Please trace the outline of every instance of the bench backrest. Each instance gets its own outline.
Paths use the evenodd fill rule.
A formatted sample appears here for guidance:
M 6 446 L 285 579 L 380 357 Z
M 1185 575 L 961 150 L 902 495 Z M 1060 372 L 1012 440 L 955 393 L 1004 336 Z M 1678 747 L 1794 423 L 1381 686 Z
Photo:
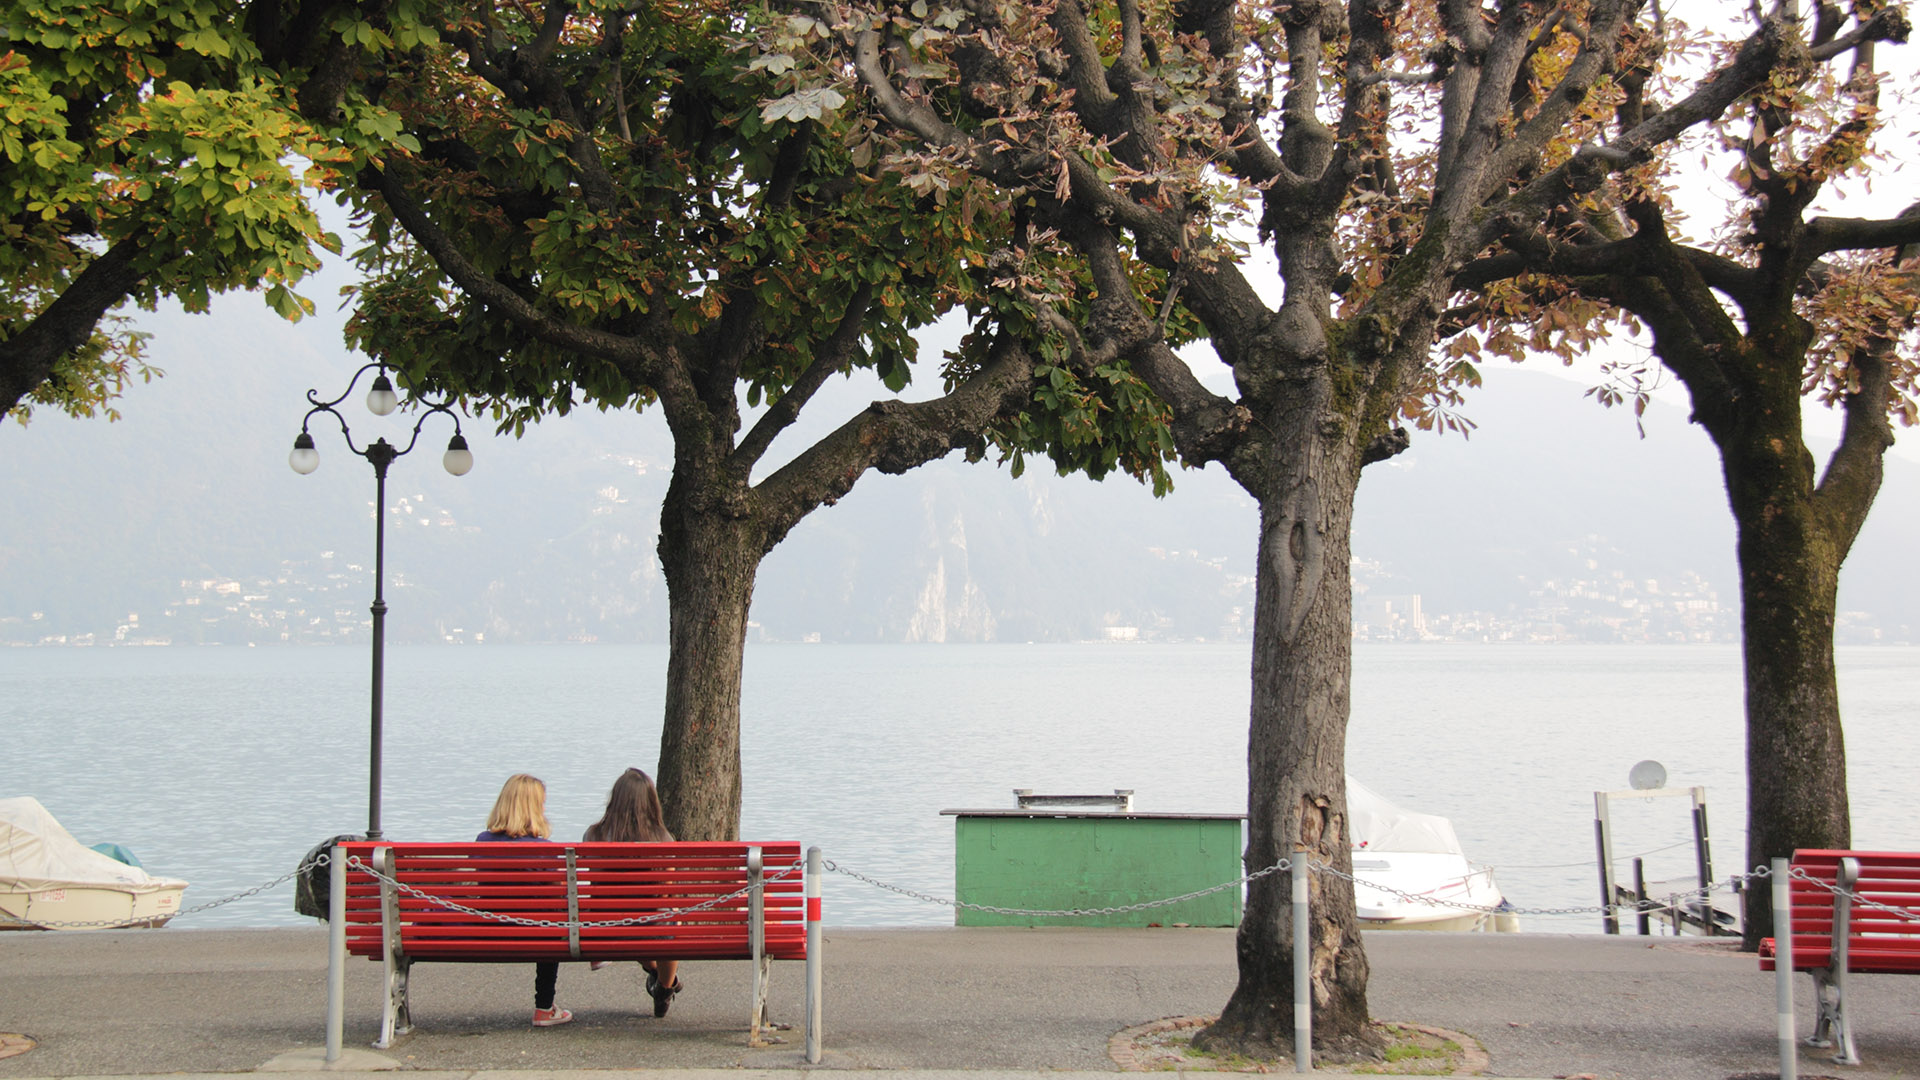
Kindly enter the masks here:
M 805 957 L 805 906 L 799 842 L 757 843 L 422 843 L 362 841 L 341 845 L 347 856 L 346 936 L 349 953 L 379 958 L 383 947 L 383 906 L 392 910 L 399 954 L 410 960 L 515 961 L 562 959 L 728 959 L 749 957 L 749 849 L 758 848 L 762 864 L 766 954 L 785 960 Z M 486 918 L 459 908 L 558 925 L 529 926 Z M 658 921 L 612 926 L 616 921 L 671 912 Z M 700 910 L 687 910 L 720 897 L 727 898 Z M 388 886 L 373 871 L 407 887 Z M 572 917 L 582 924 L 576 929 L 564 925 Z
M 1920 853 L 1878 852 L 1813 849 L 1796 851 L 1790 865 L 1815 880 L 1807 880 L 1796 874 L 1791 883 L 1794 966 L 1799 969 L 1829 966 L 1832 956 L 1834 893 L 1814 882 L 1835 883 L 1841 858 L 1858 859 L 1861 875 L 1850 891 L 1875 903 L 1910 909 L 1920 905 Z M 1920 922 L 1856 902 L 1849 909 L 1848 969 L 1857 972 L 1920 972 Z

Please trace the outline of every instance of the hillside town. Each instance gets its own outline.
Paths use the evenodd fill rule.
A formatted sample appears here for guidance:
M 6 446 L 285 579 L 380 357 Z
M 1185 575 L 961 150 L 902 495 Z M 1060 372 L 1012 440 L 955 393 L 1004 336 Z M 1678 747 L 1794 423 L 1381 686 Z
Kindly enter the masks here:
M 1354 560 L 1353 638 L 1357 643 L 1738 644 L 1739 610 L 1697 572 L 1685 572 L 1671 578 L 1642 577 L 1582 556 L 1568 573 L 1538 580 L 1518 579 L 1527 601 L 1501 610 L 1440 610 L 1371 561 Z M 285 560 L 274 577 L 181 579 L 169 602 L 81 633 L 52 632 L 44 611 L 0 612 L 0 646 L 106 646 L 358 644 L 368 640 L 371 572 L 369 567 L 328 550 L 309 560 Z M 1155 549 L 1159 560 L 1203 565 L 1218 573 L 1218 619 L 1205 626 L 1152 611 L 1109 613 L 1094 640 L 1121 643 L 1247 642 L 1252 634 L 1253 579 L 1219 558 Z M 387 584 L 388 602 L 405 615 L 395 641 L 462 645 L 543 640 L 419 615 L 433 606 L 432 590 L 397 572 Z M 1842 645 L 1911 644 L 1915 639 L 1910 625 L 1888 625 L 1868 612 L 1842 611 L 1835 640 Z M 580 642 L 622 639 L 585 628 L 554 640 Z M 785 640 L 757 621 L 749 624 L 749 640 L 770 643 Z M 808 630 L 794 642 L 848 640 Z

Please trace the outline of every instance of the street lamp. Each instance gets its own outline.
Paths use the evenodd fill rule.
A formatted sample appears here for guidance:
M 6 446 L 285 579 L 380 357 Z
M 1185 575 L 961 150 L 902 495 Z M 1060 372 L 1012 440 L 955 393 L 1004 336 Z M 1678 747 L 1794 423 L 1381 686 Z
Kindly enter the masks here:
M 384 650 L 384 619 L 387 608 L 384 598 L 384 489 L 389 464 L 413 450 L 428 417 L 437 413 L 449 415 L 456 428 L 442 460 L 447 472 L 459 477 L 472 469 L 473 456 L 460 430 L 459 419 L 449 399 L 436 402 L 415 398 L 425 408 L 404 447 L 397 447 L 381 437 L 363 449 L 355 445 L 347 423 L 336 407 L 351 395 L 360 377 L 370 370 L 377 370 L 366 399 L 368 410 L 381 417 L 393 413 L 400 404 L 383 362 L 374 362 L 359 368 L 340 397 L 322 402 L 311 388 L 306 395 L 312 407 L 306 414 L 288 461 L 293 470 L 305 476 L 319 467 L 319 456 L 307 427 L 316 414 L 329 413 L 338 423 L 349 450 L 370 462 L 376 477 L 376 560 L 372 623 L 371 727 L 368 840 L 380 840 Z

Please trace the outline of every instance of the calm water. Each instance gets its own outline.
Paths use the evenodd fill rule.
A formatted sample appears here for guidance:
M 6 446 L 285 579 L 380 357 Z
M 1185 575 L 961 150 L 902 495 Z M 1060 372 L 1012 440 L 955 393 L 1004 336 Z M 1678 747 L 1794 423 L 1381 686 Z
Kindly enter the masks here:
M 1011 788 L 1080 793 L 1133 787 L 1139 810 L 1243 812 L 1248 650 L 1243 646 L 749 646 L 744 694 L 745 837 L 816 843 L 838 863 L 913 889 L 952 896 L 952 823 L 941 809 L 1011 807 Z M 366 827 L 367 660 L 362 649 L 17 649 L 0 651 L 0 796 L 34 794 L 83 842 L 120 841 L 157 873 L 189 879 L 188 906 L 254 887 L 287 871 L 318 840 Z M 1525 909 L 1595 904 L 1592 791 L 1625 788 L 1628 769 L 1643 757 L 1663 761 L 1672 786 L 1707 786 L 1717 877 L 1737 871 L 1745 844 L 1739 657 L 1733 647 L 1497 646 L 1369 646 L 1358 649 L 1348 771 L 1403 806 L 1451 816 L 1471 858 L 1494 865 L 1507 896 Z M 388 655 L 386 834 L 397 839 L 470 839 L 506 774 L 528 770 L 548 781 L 555 836 L 570 839 L 597 817 L 610 781 L 628 763 L 652 770 L 657 755 L 665 649 L 646 646 L 393 647 Z M 1920 848 L 1910 784 L 1920 753 L 1920 649 L 1878 648 L 1841 651 L 1857 847 Z M 1692 873 L 1685 800 L 1616 806 L 1616 852 L 1647 852 L 1653 878 Z M 952 913 L 833 875 L 826 880 L 828 922 L 841 925 L 946 925 Z M 298 925 L 286 885 L 179 922 L 177 926 Z M 1597 916 L 1530 916 L 1527 930 L 1596 932 Z

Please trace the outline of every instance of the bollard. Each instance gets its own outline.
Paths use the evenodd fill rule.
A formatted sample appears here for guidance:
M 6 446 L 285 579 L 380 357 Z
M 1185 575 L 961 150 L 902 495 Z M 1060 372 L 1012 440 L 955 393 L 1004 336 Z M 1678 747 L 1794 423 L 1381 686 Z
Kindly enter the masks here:
M 806 920 L 805 1054 L 807 1064 L 819 1064 L 822 1056 L 822 900 L 821 896 L 823 871 L 821 849 L 815 846 L 808 848 L 805 876 Z
M 324 1062 L 330 1066 L 340 1059 L 342 1050 L 344 1015 L 346 941 L 346 855 L 338 845 L 331 849 L 329 863 L 327 1009 Z
M 1776 977 L 1776 1014 L 1780 1080 L 1797 1080 L 1797 1054 L 1792 986 L 1793 962 L 1793 934 L 1789 863 L 1786 858 L 1773 858 L 1771 863 L 1772 910 L 1774 929 Z
M 1644 860 L 1637 856 L 1633 861 L 1635 886 L 1637 921 L 1637 932 L 1639 936 L 1650 936 L 1650 914 L 1644 869 Z M 1678 937 L 1678 921 L 1675 932 Z
M 1292 888 L 1294 1033 L 1296 1072 L 1304 1073 L 1312 1071 L 1310 966 L 1311 962 L 1307 866 L 1307 853 L 1296 851 L 1290 864 L 1290 875 Z

